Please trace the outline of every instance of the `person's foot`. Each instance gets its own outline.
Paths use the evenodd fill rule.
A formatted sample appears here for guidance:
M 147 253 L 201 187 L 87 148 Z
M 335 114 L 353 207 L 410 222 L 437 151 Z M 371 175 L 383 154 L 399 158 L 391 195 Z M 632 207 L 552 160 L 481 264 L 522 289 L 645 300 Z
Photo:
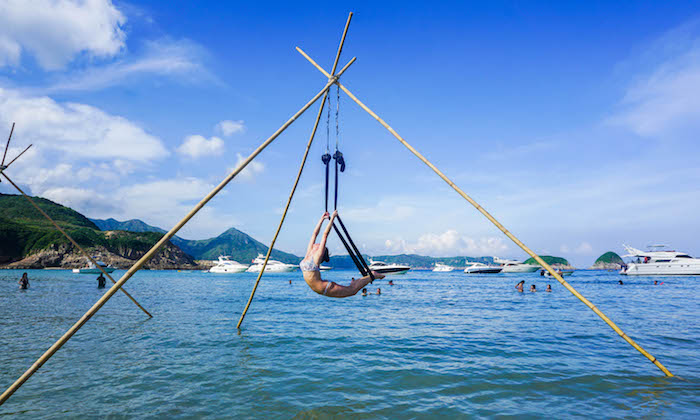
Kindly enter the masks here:
M 372 273 L 375 279 L 381 279 L 385 278 L 385 275 L 379 273 L 375 271 L 372 271 Z

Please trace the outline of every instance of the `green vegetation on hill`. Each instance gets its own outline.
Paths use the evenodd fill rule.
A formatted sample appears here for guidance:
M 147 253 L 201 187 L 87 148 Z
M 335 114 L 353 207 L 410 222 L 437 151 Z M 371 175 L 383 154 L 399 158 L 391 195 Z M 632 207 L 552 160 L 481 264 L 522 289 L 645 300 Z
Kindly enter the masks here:
M 570 266 L 569 262 L 565 259 L 560 257 L 548 256 L 543 255 L 539 256 L 548 264 L 550 265 L 554 265 L 554 264 Z M 526 264 L 536 265 L 540 265 L 533 259 L 535 258 L 530 258 L 523 262 Z
M 103 231 L 120 230 L 134 232 L 149 232 L 168 233 L 163 229 L 149 225 L 142 221 L 137 219 L 133 219 L 122 222 L 118 221 L 113 218 L 107 219 L 90 219 L 99 229 Z
M 172 243 L 197 260 L 215 260 L 221 255 L 227 255 L 237 261 L 245 263 L 250 261 L 258 255 L 267 253 L 267 245 L 232 227 L 217 237 L 201 240 L 188 240 L 176 236 L 171 239 Z M 136 232 L 156 232 L 165 233 L 165 230 L 147 224 L 141 220 L 135 219 L 123 222 L 111 218 L 105 220 L 91 219 L 101 230 L 120 230 Z M 287 263 L 297 263 L 302 259 L 294 255 L 273 249 L 271 258 Z
M 229 255 L 233 259 L 240 262 L 245 263 L 249 262 L 259 254 L 267 254 L 268 246 L 258 241 L 246 234 L 234 228 L 231 228 L 226 231 L 217 237 L 203 240 L 192 240 L 178 239 L 172 241 L 177 245 L 185 252 L 197 259 L 216 260 L 219 255 Z M 287 263 L 297 263 L 301 261 L 301 258 L 294 255 L 273 249 L 271 258 L 277 260 Z
M 72 248 L 68 240 L 39 212 L 23 196 L 0 194 L 0 264 L 18 260 L 38 251 L 50 249 L 58 249 L 63 245 Z M 147 251 L 163 236 L 159 232 L 125 232 L 115 235 L 106 235 L 89 219 L 72 209 L 42 198 L 34 197 L 34 200 L 40 208 L 53 218 L 78 244 L 85 248 L 101 246 L 114 253 L 125 257 Z
M 624 264 L 624 262 L 620 256 L 616 253 L 611 251 L 609 251 L 600 256 L 595 262 L 594 265 L 599 263 L 604 264 Z

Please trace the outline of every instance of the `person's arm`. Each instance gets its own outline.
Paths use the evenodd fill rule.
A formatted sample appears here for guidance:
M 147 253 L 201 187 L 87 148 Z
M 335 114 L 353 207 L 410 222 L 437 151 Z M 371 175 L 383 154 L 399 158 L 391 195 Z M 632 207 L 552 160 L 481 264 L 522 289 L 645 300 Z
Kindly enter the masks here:
M 307 247 L 307 255 L 311 252 L 312 248 L 319 233 L 324 220 L 330 217 L 328 212 L 325 212 L 317 224 L 314 230 L 310 239 L 310 241 Z
M 323 256 L 323 250 L 325 249 L 328 236 L 333 225 L 335 219 L 337 215 L 337 210 L 333 212 L 334 213 L 330 216 L 330 220 L 323 234 L 322 238 L 320 242 L 320 251 L 319 255 Z M 317 265 L 321 263 L 321 261 L 317 261 Z

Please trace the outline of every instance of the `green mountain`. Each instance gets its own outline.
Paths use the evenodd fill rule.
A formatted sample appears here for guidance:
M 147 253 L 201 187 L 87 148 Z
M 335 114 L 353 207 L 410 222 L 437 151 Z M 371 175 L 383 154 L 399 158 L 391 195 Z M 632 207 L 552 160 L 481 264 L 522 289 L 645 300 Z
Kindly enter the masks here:
M 215 260 L 221 255 L 227 255 L 239 262 L 249 262 L 258 255 L 267 253 L 267 246 L 235 228 L 231 228 L 220 235 L 216 237 L 203 240 L 189 240 L 174 236 L 171 241 L 186 253 L 198 260 Z M 163 229 L 150 225 L 138 219 L 134 219 L 123 222 L 111 218 L 106 220 L 96 219 L 90 219 L 102 230 L 120 230 L 136 232 L 154 232 L 167 233 Z M 287 263 L 297 263 L 302 259 L 294 255 L 273 249 L 271 258 Z
M 68 240 L 38 211 L 23 197 L 19 195 L 0 194 L 0 263 L 8 263 L 20 261 L 32 256 L 31 261 L 23 265 L 40 268 L 47 266 L 84 265 L 85 260 Z M 89 252 L 102 254 L 105 262 L 114 263 L 118 266 L 128 266 L 130 261 L 143 255 L 163 236 L 159 232 L 122 232 L 110 234 L 100 231 L 96 225 L 86 217 L 72 209 L 39 197 L 32 197 L 38 206 L 45 212 L 81 246 Z M 192 265 L 192 260 L 174 245 L 168 244 L 153 260 L 151 267 L 159 267 L 184 265 Z
M 98 230 L 107 231 L 120 230 L 134 232 L 151 232 L 166 233 L 166 231 L 157 227 L 149 225 L 142 221 L 137 219 L 133 219 L 122 222 L 118 221 L 113 218 L 107 219 L 88 219 L 92 222 L 100 229 Z
M 234 260 L 245 263 L 250 261 L 259 254 L 267 254 L 268 246 L 258 241 L 246 234 L 234 228 L 231 228 L 226 231 L 217 237 L 203 240 L 189 240 L 181 239 L 173 241 L 185 252 L 197 259 L 212 260 L 216 260 L 219 255 L 229 255 Z M 287 263 L 298 263 L 302 259 L 292 254 L 273 249 L 271 258 L 277 260 Z
M 594 265 L 599 264 L 624 264 L 623 260 L 622 259 L 617 253 L 610 251 L 608 251 L 602 255 L 595 261 Z
M 569 262 L 565 259 L 560 257 L 550 256 L 541 255 L 540 257 L 549 265 L 557 265 L 570 266 Z M 523 262 L 525 263 L 523 264 L 540 265 L 532 257 Z

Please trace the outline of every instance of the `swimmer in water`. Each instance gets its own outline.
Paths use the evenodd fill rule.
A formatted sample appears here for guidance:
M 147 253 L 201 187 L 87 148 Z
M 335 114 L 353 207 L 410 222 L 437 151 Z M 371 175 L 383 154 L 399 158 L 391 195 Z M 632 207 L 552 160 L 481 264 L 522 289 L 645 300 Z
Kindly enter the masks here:
M 97 279 L 98 283 L 98 289 L 105 288 L 106 281 L 105 278 L 101 272 Z
M 520 292 L 523 292 L 523 288 L 525 281 L 523 280 L 524 281 L 520 281 L 515 287 L 516 290 Z
M 381 289 L 379 288 L 377 288 L 376 294 L 379 295 L 381 294 Z
M 619 280 L 619 283 L 618 281 L 619 285 L 623 285 L 624 284 L 622 280 Z
M 532 292 L 536 292 L 536 286 L 533 284 L 532 283 L 530 290 Z
M 18 283 L 20 289 L 25 290 L 29 288 L 29 281 L 27 273 L 25 271 L 22 276 Z
M 368 289 L 364 288 L 362 290 L 362 296 L 366 296 L 368 295 L 367 290 Z
M 394 285 L 393 280 L 389 280 L 388 284 L 389 286 L 393 286 Z
M 337 210 L 331 215 L 327 212 L 324 213 L 315 228 L 310 240 L 305 257 L 300 264 L 300 268 L 306 282 L 312 290 L 319 294 L 330 297 L 340 298 L 352 296 L 356 294 L 368 284 L 372 280 L 369 275 L 358 279 L 352 279 L 350 285 L 344 286 L 331 281 L 326 281 L 322 279 L 319 267 L 323 262 L 328 262 L 330 257 L 326 245 L 327 239 L 333 224 L 334 220 L 337 215 Z M 320 243 L 315 243 L 317 237 L 325 219 L 329 219 L 329 223 L 326 228 L 322 236 Z M 385 276 L 372 271 L 375 279 L 381 279 Z
M 545 292 L 550 292 L 552 291 L 551 286 L 549 283 L 546 288 Z

